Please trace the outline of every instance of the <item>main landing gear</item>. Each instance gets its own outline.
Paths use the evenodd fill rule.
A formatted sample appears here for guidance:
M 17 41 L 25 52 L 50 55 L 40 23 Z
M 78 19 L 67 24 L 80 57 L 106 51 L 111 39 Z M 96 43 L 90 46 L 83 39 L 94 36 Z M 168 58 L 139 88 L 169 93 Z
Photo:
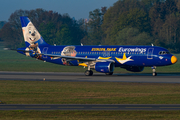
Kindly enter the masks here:
M 92 76 L 93 75 L 93 71 L 90 69 L 92 69 L 90 65 L 88 66 L 88 70 L 87 70 L 83 73 L 87 76 Z M 112 75 L 113 73 L 114 72 L 111 72 L 107 73 L 104 74 L 108 75 Z
M 152 74 L 153 76 L 157 76 L 156 69 L 155 71 L 156 67 L 157 66 L 153 66 L 152 69 L 153 73 Z
M 92 76 L 93 75 L 93 71 L 91 70 L 91 66 L 89 64 L 88 69 L 89 70 L 86 70 L 84 74 L 87 76 Z
M 93 71 L 91 70 L 86 70 L 85 73 L 86 76 L 92 76 L 93 75 Z
M 108 72 L 110 73 L 104 73 L 107 75 L 113 75 L 113 72 Z

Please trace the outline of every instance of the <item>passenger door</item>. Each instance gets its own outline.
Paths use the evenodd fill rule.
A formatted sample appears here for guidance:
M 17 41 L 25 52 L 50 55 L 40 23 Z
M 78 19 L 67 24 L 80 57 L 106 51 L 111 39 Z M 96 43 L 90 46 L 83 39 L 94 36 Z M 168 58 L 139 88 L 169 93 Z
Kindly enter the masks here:
M 49 47 L 44 47 L 43 49 L 43 53 L 46 54 L 47 54 L 48 48 Z M 43 58 L 47 58 L 47 56 L 45 55 L 43 55 Z
M 153 54 L 154 48 L 149 48 L 148 51 L 147 55 L 147 59 L 153 59 Z

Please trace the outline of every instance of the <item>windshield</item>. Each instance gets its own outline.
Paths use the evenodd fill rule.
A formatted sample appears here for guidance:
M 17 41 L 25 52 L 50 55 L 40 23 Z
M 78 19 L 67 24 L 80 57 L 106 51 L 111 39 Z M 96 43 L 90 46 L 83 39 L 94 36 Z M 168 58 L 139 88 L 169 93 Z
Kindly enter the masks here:
M 170 54 L 170 52 L 166 51 L 161 51 L 160 50 L 159 55 L 163 55 Z

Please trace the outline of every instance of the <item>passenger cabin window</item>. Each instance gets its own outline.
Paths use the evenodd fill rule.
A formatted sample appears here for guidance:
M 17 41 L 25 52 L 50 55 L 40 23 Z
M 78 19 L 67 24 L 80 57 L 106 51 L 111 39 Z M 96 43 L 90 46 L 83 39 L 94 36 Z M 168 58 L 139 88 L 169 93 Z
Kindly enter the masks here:
M 171 54 L 167 51 L 161 51 L 160 50 L 159 55 L 162 55 Z

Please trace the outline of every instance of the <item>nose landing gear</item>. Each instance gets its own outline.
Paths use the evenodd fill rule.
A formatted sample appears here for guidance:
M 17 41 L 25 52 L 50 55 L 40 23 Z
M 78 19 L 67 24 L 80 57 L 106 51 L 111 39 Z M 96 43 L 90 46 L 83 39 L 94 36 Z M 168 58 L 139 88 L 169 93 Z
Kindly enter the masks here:
M 157 76 L 156 69 L 155 71 L 156 67 L 157 66 L 153 66 L 152 69 L 153 73 L 152 74 L 153 76 Z

